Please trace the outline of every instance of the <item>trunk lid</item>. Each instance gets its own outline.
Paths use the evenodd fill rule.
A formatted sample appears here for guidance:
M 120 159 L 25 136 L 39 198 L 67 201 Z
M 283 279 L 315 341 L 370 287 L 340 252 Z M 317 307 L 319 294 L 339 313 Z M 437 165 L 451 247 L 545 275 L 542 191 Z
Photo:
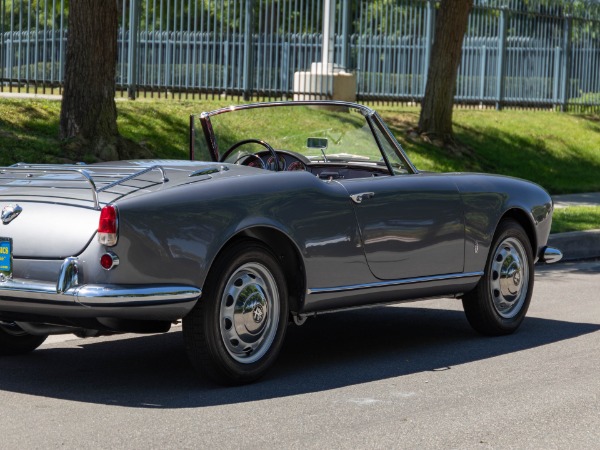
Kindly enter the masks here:
M 21 164 L 0 169 L 0 210 L 19 207 L 23 210 L 10 221 L 0 221 L 0 238 L 10 238 L 13 242 L 13 256 L 23 258 L 59 259 L 80 254 L 97 233 L 101 207 L 109 203 L 118 203 L 120 199 L 145 195 L 155 191 L 227 177 L 264 174 L 265 172 L 242 166 L 234 166 L 212 163 L 184 161 L 155 161 L 125 161 L 117 163 L 102 163 L 90 165 L 31 165 Z
M 0 224 L 0 239 L 7 238 L 12 239 L 12 255 L 18 258 L 60 259 L 70 256 L 75 256 L 82 252 L 97 232 L 100 212 L 102 206 L 134 193 L 163 186 L 165 178 L 163 168 L 155 165 L 139 166 L 124 163 L 120 166 L 102 165 L 79 166 L 45 165 L 29 165 L 21 164 L 0 169 L 0 209 L 2 213 Z
M 94 236 L 98 227 L 99 211 L 79 206 L 60 205 L 51 203 L 24 201 L 12 202 L 0 201 L 0 209 L 4 210 L 17 205 L 22 209 L 18 216 L 8 223 L 0 222 L 0 238 L 12 238 L 12 252 L 14 257 L 19 258 L 60 259 L 70 256 L 79 255 Z

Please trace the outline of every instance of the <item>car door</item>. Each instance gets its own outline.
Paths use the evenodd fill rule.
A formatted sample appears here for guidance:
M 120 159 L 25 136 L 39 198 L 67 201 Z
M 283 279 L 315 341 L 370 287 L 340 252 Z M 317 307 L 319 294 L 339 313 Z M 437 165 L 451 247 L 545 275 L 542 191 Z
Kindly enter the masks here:
M 451 178 L 440 174 L 429 174 L 420 173 L 391 176 L 338 180 L 348 192 L 355 210 L 366 258 L 371 271 L 377 278 L 388 280 L 415 278 L 458 273 L 463 272 L 464 262 L 464 228 L 463 211 L 459 192 Z

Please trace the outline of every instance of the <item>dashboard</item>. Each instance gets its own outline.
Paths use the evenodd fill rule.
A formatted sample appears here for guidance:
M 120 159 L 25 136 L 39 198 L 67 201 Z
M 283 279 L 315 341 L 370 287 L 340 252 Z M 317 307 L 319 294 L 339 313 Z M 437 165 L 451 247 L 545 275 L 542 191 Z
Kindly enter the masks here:
M 387 167 L 384 163 L 361 162 L 361 163 L 342 161 L 326 162 L 322 160 L 316 161 L 312 161 L 303 155 L 293 152 L 285 150 L 276 150 L 277 162 L 271 152 L 267 151 L 262 151 L 251 154 L 244 155 L 235 162 L 238 164 L 275 171 L 278 163 L 278 171 L 307 171 L 322 179 L 330 180 L 333 179 L 345 179 L 381 176 L 389 175 L 389 171 Z

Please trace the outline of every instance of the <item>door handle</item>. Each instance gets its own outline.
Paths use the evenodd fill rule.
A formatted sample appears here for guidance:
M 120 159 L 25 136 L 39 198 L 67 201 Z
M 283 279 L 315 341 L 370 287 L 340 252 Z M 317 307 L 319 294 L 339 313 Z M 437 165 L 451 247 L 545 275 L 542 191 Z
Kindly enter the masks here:
M 366 192 L 362 193 L 354 194 L 350 195 L 351 200 L 355 203 L 358 204 L 362 203 L 362 201 L 374 197 L 375 194 L 372 192 Z

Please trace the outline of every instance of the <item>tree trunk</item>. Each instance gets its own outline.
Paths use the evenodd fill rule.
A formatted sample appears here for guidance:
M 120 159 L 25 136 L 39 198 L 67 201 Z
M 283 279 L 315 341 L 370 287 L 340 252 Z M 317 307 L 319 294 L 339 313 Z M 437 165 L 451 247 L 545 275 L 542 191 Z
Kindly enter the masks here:
M 460 62 L 463 39 L 468 23 L 469 14 L 473 6 L 473 0 L 442 0 L 437 15 L 434 41 L 432 49 L 425 94 L 423 99 L 418 128 L 418 132 L 433 141 L 437 141 L 444 145 L 453 145 L 452 117 L 453 103 L 458 67 Z
M 120 139 L 116 122 L 117 114 L 115 101 L 118 19 L 117 0 L 75 0 L 70 2 L 69 27 L 67 41 L 63 98 L 60 119 L 60 138 L 67 140 L 66 147 L 76 157 L 81 158 L 105 160 L 116 160 L 119 156 L 118 150 Z

